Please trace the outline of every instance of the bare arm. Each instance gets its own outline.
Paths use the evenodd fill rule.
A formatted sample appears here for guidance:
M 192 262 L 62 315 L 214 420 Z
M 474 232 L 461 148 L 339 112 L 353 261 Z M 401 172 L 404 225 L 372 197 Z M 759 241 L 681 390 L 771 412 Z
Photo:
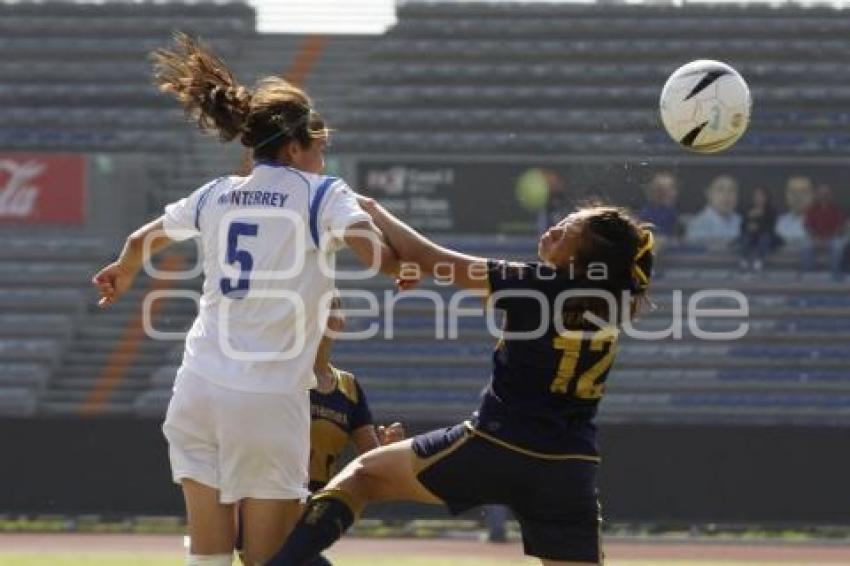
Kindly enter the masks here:
M 101 297 L 97 306 L 104 307 L 112 304 L 131 287 L 134 280 L 145 261 L 155 254 L 173 244 L 174 240 L 168 238 L 163 230 L 163 219 L 161 217 L 144 225 L 129 235 L 126 240 L 119 258 L 114 262 L 101 269 L 92 279 L 92 283 L 97 287 Z M 148 246 L 144 245 L 146 240 L 149 240 Z
M 394 277 L 398 275 L 400 264 L 398 256 L 395 251 L 390 245 L 381 230 L 371 221 L 355 222 L 346 230 L 344 239 L 362 265 L 369 267 L 377 267 L 380 272 Z
M 351 439 L 358 455 L 363 454 L 381 445 L 377 436 L 376 431 L 374 426 L 370 424 L 362 426 L 351 432 Z
M 438 277 L 446 277 L 450 272 L 453 276 L 453 283 L 465 289 L 487 290 L 489 287 L 486 273 L 488 261 L 484 258 L 467 255 L 441 246 L 428 239 L 394 216 L 373 199 L 359 197 L 359 202 L 364 211 L 370 214 L 374 223 L 383 234 L 402 261 L 416 263 L 427 274 Z

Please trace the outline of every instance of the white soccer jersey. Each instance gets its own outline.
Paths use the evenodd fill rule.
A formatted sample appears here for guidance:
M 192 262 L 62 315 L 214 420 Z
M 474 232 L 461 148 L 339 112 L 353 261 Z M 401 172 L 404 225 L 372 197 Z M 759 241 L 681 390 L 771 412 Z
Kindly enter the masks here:
M 334 286 L 333 274 L 334 258 L 346 228 L 355 223 L 370 219 L 358 206 L 355 195 L 341 179 L 306 173 L 289 167 L 259 163 L 248 177 L 226 176 L 213 181 L 165 208 L 164 226 L 168 236 L 176 240 L 200 236 L 205 279 L 197 317 L 187 337 L 182 365 L 220 386 L 238 390 L 262 393 L 286 393 L 314 386 L 313 360 L 327 319 L 329 298 Z

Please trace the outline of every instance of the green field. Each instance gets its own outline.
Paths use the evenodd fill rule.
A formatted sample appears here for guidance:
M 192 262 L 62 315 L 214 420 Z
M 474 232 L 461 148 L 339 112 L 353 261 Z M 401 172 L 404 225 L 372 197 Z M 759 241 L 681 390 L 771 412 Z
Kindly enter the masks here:
M 166 557 L 136 556 L 124 554 L 107 554 L 23 553 L 9 554 L 1 553 L 0 558 L 0 566 L 83 566 L 182 566 L 182 560 L 177 557 Z M 447 556 L 399 558 L 386 557 L 382 558 L 352 557 L 346 558 L 330 554 L 335 566 L 499 566 L 518 563 L 516 556 L 502 560 L 489 558 L 485 560 Z M 608 566 L 769 566 L 804 566 L 804 563 L 780 562 L 695 561 L 667 560 L 612 560 L 605 563 Z M 526 559 L 520 563 L 524 565 L 538 563 L 533 560 Z
M 181 566 L 182 560 L 178 558 L 163 557 L 159 558 L 122 555 L 94 554 L 0 554 L 0 566 L 49 566 Z M 476 559 L 452 557 L 381 558 L 358 557 L 354 558 L 335 558 L 330 554 L 335 566 L 480 566 L 518 564 L 516 559 L 500 560 L 496 561 L 489 559 L 485 561 Z M 614 566 L 650 566 L 649 563 L 640 564 L 636 563 L 618 563 Z M 534 560 L 521 562 L 523 564 L 535 564 Z

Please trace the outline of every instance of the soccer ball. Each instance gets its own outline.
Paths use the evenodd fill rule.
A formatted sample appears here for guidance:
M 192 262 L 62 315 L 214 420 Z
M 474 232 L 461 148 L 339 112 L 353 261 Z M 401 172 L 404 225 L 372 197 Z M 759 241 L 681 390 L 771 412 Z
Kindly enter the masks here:
M 749 88 L 740 74 L 730 66 L 718 61 L 708 60 L 697 60 L 680 67 L 669 77 L 662 91 L 660 101 L 660 114 L 665 129 L 675 141 L 688 150 L 700 153 L 716 153 L 731 147 L 745 132 L 749 122 L 752 102 Z

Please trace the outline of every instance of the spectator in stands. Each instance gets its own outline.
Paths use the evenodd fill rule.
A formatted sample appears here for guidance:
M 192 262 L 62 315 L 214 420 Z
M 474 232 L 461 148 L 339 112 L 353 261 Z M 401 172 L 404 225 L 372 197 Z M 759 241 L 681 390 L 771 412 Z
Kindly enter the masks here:
M 822 184 L 817 188 L 814 201 L 806 211 L 805 226 L 809 238 L 803 249 L 803 266 L 805 270 L 812 270 L 815 266 L 817 253 L 823 249 L 828 249 L 830 256 L 829 266 L 834 278 L 839 280 L 842 276 L 842 267 L 845 248 L 847 244 L 848 219 L 846 214 L 835 200 L 830 185 Z
M 808 240 L 808 235 L 805 226 L 805 219 L 806 211 L 812 202 L 814 193 L 811 180 L 804 176 L 794 176 L 789 178 L 786 184 L 786 191 L 785 195 L 788 211 L 779 216 L 776 227 L 776 233 L 781 238 L 785 245 L 794 248 L 801 248 Z
M 762 270 L 764 258 L 779 245 L 779 240 L 775 232 L 776 218 L 776 213 L 766 189 L 758 188 L 753 193 L 751 206 L 745 211 L 740 235 L 741 267 L 745 269 L 751 268 L 758 272 Z
M 738 185 L 736 180 L 728 175 L 723 175 L 716 178 L 711 182 L 706 191 L 707 203 L 703 210 L 691 219 L 687 226 L 686 238 L 688 242 L 705 244 L 714 247 L 725 247 L 738 238 L 741 228 L 741 217 L 736 211 L 738 196 Z
M 659 172 L 652 179 L 646 188 L 647 204 L 639 211 L 639 217 L 644 221 L 651 223 L 655 228 L 655 234 L 666 239 L 675 239 L 681 235 L 681 231 L 676 204 L 678 193 L 677 179 L 671 172 Z

